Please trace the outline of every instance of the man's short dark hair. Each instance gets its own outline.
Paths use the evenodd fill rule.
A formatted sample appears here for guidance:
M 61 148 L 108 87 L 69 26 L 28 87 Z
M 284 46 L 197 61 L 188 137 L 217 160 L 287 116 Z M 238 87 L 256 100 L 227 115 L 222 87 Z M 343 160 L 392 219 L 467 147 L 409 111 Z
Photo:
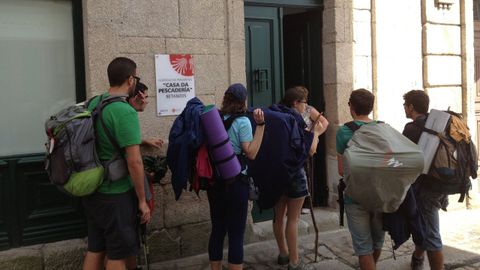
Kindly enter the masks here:
M 408 106 L 409 105 L 413 105 L 413 108 L 417 113 L 424 114 L 428 113 L 429 105 L 429 98 L 425 91 L 421 90 L 412 90 L 404 94 L 403 98 L 405 102 L 404 105 Z
M 352 108 L 354 111 L 356 115 L 366 115 L 370 114 L 373 109 L 375 97 L 371 92 L 365 89 L 359 89 L 352 91 L 352 92 L 349 99 L 349 104 Z
M 140 82 L 137 82 L 136 85 L 133 95 L 126 98 L 127 102 L 132 98 L 136 96 L 141 93 L 143 94 L 144 93 L 148 90 L 148 87 L 144 84 Z
M 137 82 L 135 90 L 134 95 L 138 95 L 140 93 L 144 93 L 147 89 L 148 91 L 148 87 L 144 84 L 141 82 Z
M 111 87 L 120 86 L 131 76 L 135 75 L 135 72 L 137 67 L 136 63 L 132 60 L 128 58 L 124 57 L 118 57 L 113 60 L 109 63 L 107 70 L 109 81 Z

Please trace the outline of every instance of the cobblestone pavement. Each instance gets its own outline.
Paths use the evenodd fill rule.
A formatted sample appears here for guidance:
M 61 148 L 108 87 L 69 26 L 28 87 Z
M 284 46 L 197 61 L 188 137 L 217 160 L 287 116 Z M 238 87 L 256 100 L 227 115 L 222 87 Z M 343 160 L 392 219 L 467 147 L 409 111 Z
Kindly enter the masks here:
M 480 270 L 480 209 L 475 210 L 459 210 L 441 213 L 441 231 L 444 243 L 445 270 Z M 312 266 L 313 269 L 343 270 L 354 269 L 358 267 L 357 259 L 354 255 L 348 230 L 343 229 L 332 231 L 324 232 L 319 235 L 318 262 L 314 262 L 315 256 L 314 235 L 308 235 L 299 239 L 300 254 L 302 254 L 302 260 Z M 245 259 L 244 270 L 263 270 L 267 269 L 282 270 L 287 268 L 276 264 L 277 249 L 275 241 L 266 241 L 245 246 Z M 413 250 L 413 244 L 410 240 L 395 251 L 395 259 L 391 248 L 392 242 L 387 235 L 382 255 L 378 264 L 378 269 L 395 270 L 409 270 L 410 257 Z M 198 256 L 154 264 L 150 269 L 159 270 L 171 270 L 175 269 L 196 270 L 208 269 L 208 257 L 205 253 Z M 427 260 L 425 270 L 429 269 Z

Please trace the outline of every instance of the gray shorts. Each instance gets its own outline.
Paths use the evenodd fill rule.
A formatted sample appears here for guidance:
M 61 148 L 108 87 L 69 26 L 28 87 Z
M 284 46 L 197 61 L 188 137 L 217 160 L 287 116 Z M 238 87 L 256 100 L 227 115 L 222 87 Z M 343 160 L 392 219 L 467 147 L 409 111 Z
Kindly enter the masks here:
M 383 246 L 385 233 L 383 230 L 382 213 L 376 212 L 370 212 L 364 209 L 361 205 L 354 203 L 345 204 L 345 209 L 347 218 L 348 228 L 350 232 L 355 253 L 358 256 L 370 255 L 376 250 L 381 250 Z
M 427 192 L 421 192 L 421 196 L 417 196 L 417 206 L 425 222 L 425 238 L 422 247 L 422 249 L 429 251 L 437 251 L 442 250 L 443 246 L 440 233 L 439 222 L 439 211 L 441 203 L 440 202 L 445 195 L 435 193 Z

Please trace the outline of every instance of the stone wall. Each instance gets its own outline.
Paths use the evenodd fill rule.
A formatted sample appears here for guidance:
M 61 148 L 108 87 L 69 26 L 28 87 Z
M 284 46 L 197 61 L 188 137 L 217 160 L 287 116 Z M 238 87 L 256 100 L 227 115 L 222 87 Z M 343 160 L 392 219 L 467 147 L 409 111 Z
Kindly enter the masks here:
M 149 104 L 145 112 L 139 114 L 143 138 L 158 137 L 166 140 L 175 116 L 160 117 L 156 116 L 156 103 L 154 54 L 184 53 L 193 55 L 195 66 L 195 84 L 196 96 L 206 104 L 219 104 L 228 85 L 234 82 L 245 82 L 245 64 L 243 0 L 139 0 L 135 1 L 123 0 L 119 1 L 107 0 L 83 0 L 84 32 L 88 97 L 108 90 L 108 81 L 106 70 L 108 63 L 117 56 L 126 56 L 137 62 L 137 74 L 149 88 Z M 200 196 L 190 192 L 184 192 L 179 201 L 175 201 L 169 175 L 155 191 L 156 199 L 153 221 L 150 227 L 152 231 L 152 242 L 151 253 L 158 257 L 153 260 L 164 260 L 206 252 L 209 228 L 209 209 L 206 194 L 201 192 Z M 149 154 L 165 154 L 165 150 L 152 153 L 150 149 Z
M 431 97 L 431 107 L 446 110 L 450 105 L 452 110 L 462 112 L 462 60 L 461 37 L 461 24 L 460 1 L 455 1 L 453 5 L 448 9 L 437 8 L 432 0 L 426 0 L 424 3 L 424 20 L 422 20 L 424 47 L 423 46 L 424 64 L 424 85 L 426 89 Z
M 369 90 L 373 90 L 372 71 L 373 71 L 372 64 L 372 28 L 372 19 L 371 0 L 364 0 L 360 1 L 354 1 L 353 6 L 353 24 L 354 60 L 353 64 L 354 74 L 354 84 L 353 89 L 364 88 Z
M 405 117 L 403 105 L 403 94 L 413 89 L 422 89 L 422 38 L 421 15 L 421 6 L 420 1 L 407 1 L 394 5 L 389 5 L 382 1 L 376 1 L 376 35 L 374 38 L 376 45 L 377 65 L 375 66 L 377 74 L 376 82 L 378 86 L 377 93 L 377 118 L 386 122 L 401 131 L 408 120 Z
M 431 108 L 446 109 L 450 106 L 452 110 L 463 112 L 468 116 L 469 126 L 475 127 L 473 75 L 473 9 L 471 1 L 456 1 L 447 9 L 443 9 L 435 4 L 435 0 L 409 1 L 392 4 L 387 1 L 371 0 L 345 1 L 333 1 L 325 0 L 323 42 L 325 93 L 328 118 L 332 126 L 327 133 L 327 171 L 330 194 L 329 204 L 336 207 L 336 186 L 338 180 L 335 145 L 335 133 L 339 125 L 351 119 L 347 106 L 348 96 L 353 89 L 364 88 L 371 90 L 376 94 L 376 105 L 372 116 L 387 122 L 400 131 L 408 120 L 404 115 L 402 95 L 411 89 L 424 89 L 429 93 L 431 100 Z M 471 130 L 475 137 L 477 131 Z
M 166 0 L 156 1 L 142 0 L 136 1 L 84 0 L 84 31 L 88 96 L 103 92 L 109 87 L 105 68 L 114 57 L 123 56 L 132 58 L 138 65 L 138 74 L 151 90 L 155 89 L 154 54 L 188 53 L 193 55 L 195 64 L 196 95 L 205 103 L 217 103 L 221 100 L 224 89 L 232 82 L 245 82 L 244 60 L 243 0 L 184 0 L 172 1 Z M 166 136 L 167 132 L 163 127 L 168 127 L 175 117 L 155 117 L 156 100 L 155 91 L 150 91 L 150 102 L 149 110 L 139 117 L 149 124 L 143 128 L 147 135 L 154 131 L 154 135 Z

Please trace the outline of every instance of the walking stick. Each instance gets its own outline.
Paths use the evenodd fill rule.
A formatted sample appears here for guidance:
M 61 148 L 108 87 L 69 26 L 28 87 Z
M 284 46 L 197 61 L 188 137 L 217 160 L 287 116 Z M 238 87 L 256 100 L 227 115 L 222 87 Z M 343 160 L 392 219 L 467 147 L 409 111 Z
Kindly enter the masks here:
M 139 216 L 138 223 L 138 235 L 140 239 L 140 248 L 142 248 L 144 257 L 144 261 L 143 261 L 145 265 L 147 270 L 150 270 L 149 257 L 149 249 L 147 241 L 147 230 L 146 228 L 147 224 L 145 223 L 142 224 Z M 137 256 L 137 260 L 138 264 L 141 264 L 142 260 L 141 259 L 141 254 L 140 252 Z M 138 267 L 137 265 L 137 269 L 143 269 Z
M 312 221 L 315 231 L 316 234 L 315 239 L 315 262 L 317 262 L 318 254 L 318 234 L 319 234 L 317 225 L 313 209 L 313 197 L 312 193 L 313 189 L 313 169 L 314 159 L 313 157 L 309 157 L 308 164 L 308 171 L 307 176 L 308 184 L 310 191 L 309 205 Z
M 150 270 L 149 257 L 149 248 L 147 242 L 147 236 L 146 223 L 142 223 L 144 224 L 140 224 L 141 238 L 142 245 L 143 249 L 145 262 L 146 268 L 148 270 Z

